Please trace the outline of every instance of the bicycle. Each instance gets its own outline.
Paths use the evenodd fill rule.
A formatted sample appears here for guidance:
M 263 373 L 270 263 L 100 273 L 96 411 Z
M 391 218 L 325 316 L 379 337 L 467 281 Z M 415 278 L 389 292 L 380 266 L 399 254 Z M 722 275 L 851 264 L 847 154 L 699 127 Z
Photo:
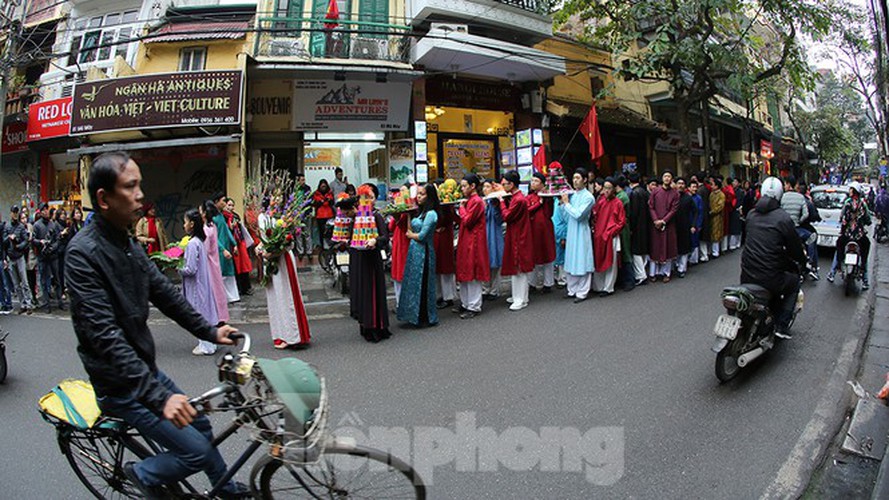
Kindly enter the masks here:
M 349 439 L 336 438 L 327 431 L 329 408 L 324 378 L 309 364 L 294 358 L 275 360 L 258 359 L 249 354 L 251 342 L 249 334 L 239 333 L 231 337 L 245 339 L 240 353 L 226 353 L 220 358 L 219 375 L 222 384 L 189 401 L 200 413 L 233 412 L 235 416 L 232 423 L 214 438 L 213 445 L 217 446 L 246 426 L 251 428 L 250 444 L 231 466 L 226 475 L 207 491 L 200 491 L 186 480 L 166 487 L 170 498 L 199 499 L 215 498 L 221 490 L 263 445 L 268 445 L 268 454 L 258 460 L 251 469 L 249 486 L 255 498 L 270 499 L 304 496 L 308 498 L 393 497 L 425 499 L 426 489 L 422 479 L 410 465 L 386 452 L 361 446 Z M 42 410 L 43 419 L 55 426 L 60 450 L 81 482 L 97 499 L 140 498 L 140 493 L 124 474 L 123 467 L 130 460 L 140 460 L 161 452 L 160 447 L 121 420 L 102 415 L 89 429 L 73 425 Z M 215 408 L 211 403 L 221 396 L 224 401 Z

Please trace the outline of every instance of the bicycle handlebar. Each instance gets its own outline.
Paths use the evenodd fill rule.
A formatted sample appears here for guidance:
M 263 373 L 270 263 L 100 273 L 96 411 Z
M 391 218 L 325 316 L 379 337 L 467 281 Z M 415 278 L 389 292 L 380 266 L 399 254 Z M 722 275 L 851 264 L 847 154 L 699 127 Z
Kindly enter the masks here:
M 249 333 L 239 331 L 229 335 L 229 338 L 236 341 L 239 340 L 243 340 L 244 342 L 243 346 L 240 352 L 243 353 L 250 351 L 252 342 L 251 337 Z

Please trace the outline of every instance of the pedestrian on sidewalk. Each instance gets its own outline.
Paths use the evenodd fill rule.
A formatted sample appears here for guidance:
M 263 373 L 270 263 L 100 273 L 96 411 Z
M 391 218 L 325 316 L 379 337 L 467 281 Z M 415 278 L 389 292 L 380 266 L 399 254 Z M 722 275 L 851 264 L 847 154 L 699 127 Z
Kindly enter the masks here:
M 64 278 L 64 269 L 67 247 L 74 235 L 74 231 L 72 228 L 72 223 L 69 219 L 66 211 L 60 208 L 55 213 L 55 221 L 60 229 L 59 248 L 57 253 L 56 266 L 56 276 L 59 278 L 58 287 L 60 295 L 60 299 L 63 303 L 66 299 L 66 288 Z
M 207 200 L 199 206 L 199 212 L 203 220 L 205 237 L 204 244 L 205 249 L 208 256 L 210 280 L 211 288 L 216 305 L 218 321 L 221 325 L 227 323 L 230 319 L 227 298 L 221 271 L 217 228 L 211 214 L 213 214 L 215 209 L 215 204 L 211 200 Z
M 527 307 L 529 300 L 529 276 L 534 267 L 531 245 L 531 231 L 527 200 L 523 192 L 519 189 L 520 179 L 517 171 L 513 170 L 505 173 L 501 182 L 504 190 L 512 195 L 501 202 L 503 218 L 506 224 L 506 230 L 502 271 L 502 276 L 511 276 L 512 294 L 510 311 L 518 311 Z
M 489 256 L 490 278 L 488 282 L 483 284 L 483 298 L 490 299 L 497 299 L 500 295 L 501 271 L 504 248 L 504 240 L 503 221 L 499 199 L 490 199 L 485 201 L 485 220 L 486 242 Z M 493 192 L 496 181 L 492 179 L 485 179 L 483 186 L 483 192 L 485 196 Z
M 405 237 L 409 242 L 404 270 L 402 291 L 404 300 L 399 301 L 397 308 L 397 319 L 419 327 L 436 325 L 438 321 L 436 302 L 434 237 L 438 214 L 439 202 L 436 188 L 431 184 L 417 187 L 417 202 L 419 206 L 419 214 L 409 222 L 410 226 L 405 233 Z
M 395 294 L 395 307 L 397 312 L 400 303 L 400 299 L 402 292 L 402 287 L 409 248 L 411 243 L 407 236 L 410 223 L 410 214 L 406 213 L 395 214 L 390 220 L 388 226 L 389 231 L 392 236 L 391 273 Z
M 690 259 L 693 250 L 697 248 L 693 243 L 692 237 L 694 229 L 694 223 L 697 216 L 697 209 L 693 197 L 688 193 L 685 178 L 679 177 L 675 181 L 676 189 L 680 194 L 678 211 L 676 216 L 677 246 L 676 269 L 678 278 L 684 278 L 687 272 Z
M 0 314 L 5 315 L 10 314 L 13 309 L 12 305 L 13 287 L 11 279 L 8 272 L 9 266 L 6 249 L 6 237 L 8 224 L 2 220 L 2 216 L 0 216 Z
M 725 196 L 724 214 L 723 223 L 723 236 L 720 245 L 720 249 L 722 253 L 727 253 L 734 250 L 731 243 L 732 215 L 736 207 L 736 202 L 734 190 L 731 185 L 733 181 L 730 177 L 724 180 L 722 190 Z
M 733 251 L 741 248 L 741 244 L 743 231 L 743 205 L 746 194 L 737 178 L 732 178 L 730 187 L 734 201 L 733 208 L 730 213 L 729 226 L 729 250 Z
M 704 207 L 704 203 L 698 191 L 699 183 L 695 180 L 691 180 L 688 190 L 694 205 L 694 218 L 691 222 L 691 253 L 689 257 L 690 264 L 695 265 L 700 262 L 702 242 L 701 241 L 701 235 L 704 224 L 704 218 L 707 211 Z
M 552 289 L 555 284 L 554 270 L 555 252 L 555 242 L 554 229 L 552 221 L 553 207 L 553 199 L 540 197 L 539 193 L 544 190 L 546 183 L 546 177 L 540 172 L 534 172 L 530 184 L 527 198 L 531 229 L 532 258 L 535 266 L 533 273 L 533 281 L 532 285 L 537 293 L 551 293 Z M 561 164 L 556 165 L 561 169 Z
M 326 247 L 325 237 L 327 233 L 327 222 L 336 216 L 334 210 L 336 191 L 332 191 L 328 182 L 326 179 L 321 179 L 316 190 L 312 195 L 312 205 L 315 209 L 314 217 L 315 221 L 318 238 L 318 245 L 319 251 L 323 251 Z
M 295 237 L 295 256 L 301 261 L 310 262 L 313 251 L 313 246 L 312 229 L 315 225 L 313 214 L 307 212 L 304 216 L 305 228 L 298 233 Z M 312 198 L 312 190 L 306 183 L 305 174 L 297 173 L 295 183 L 295 191 L 305 200 L 311 202 Z M 257 235 L 250 233 L 253 238 L 254 242 L 258 243 Z M 250 228 L 249 217 L 247 227 Z
M 36 245 L 33 244 L 34 235 L 33 228 L 33 221 L 27 207 L 23 207 L 20 217 L 21 222 L 27 229 L 29 245 L 25 258 L 28 282 L 28 288 L 30 295 L 32 304 L 36 307 L 43 299 L 38 282 L 38 265 Z
M 368 342 L 377 343 L 390 337 L 385 276 L 381 251 L 387 249 L 389 242 L 388 228 L 382 216 L 374 207 L 374 202 L 378 196 L 378 189 L 375 184 L 367 183 L 358 187 L 359 205 L 353 220 L 352 238 L 350 246 L 350 309 L 354 317 L 359 323 L 361 336 Z
M 635 274 L 630 246 L 631 232 L 629 223 L 625 222 L 620 235 L 620 264 L 618 275 L 618 281 L 621 285 L 624 291 L 630 291 L 634 289 L 635 285 Z M 629 211 L 629 195 L 626 191 L 629 187 L 629 183 L 626 177 L 621 175 L 614 181 L 615 195 L 623 204 L 625 218 Z
M 632 255 L 635 284 L 637 286 L 647 283 L 651 233 L 652 229 L 651 220 L 648 204 L 650 193 L 640 182 L 640 175 L 636 172 L 632 172 L 628 175 L 631 188 L 629 209 L 627 217 L 631 232 L 630 250 Z
M 234 261 L 238 250 L 234 237 L 222 212 L 226 204 L 226 198 L 223 192 L 216 192 L 211 200 L 215 210 L 211 215 L 217 231 L 217 235 L 219 246 L 219 252 L 222 258 L 220 264 L 227 300 L 230 304 L 240 300 L 240 294 L 238 288 Z
M 649 274 L 652 282 L 656 281 L 658 276 L 663 276 L 663 283 L 669 283 L 673 264 L 677 254 L 676 225 L 675 216 L 678 210 L 679 202 L 679 194 L 673 187 L 673 173 L 667 169 L 662 176 L 662 184 L 653 191 L 649 200 L 649 209 L 653 227 L 651 233 L 651 242 Z
M 10 213 L 10 221 L 5 232 L 4 243 L 9 274 L 14 290 L 18 295 L 18 299 L 20 306 L 19 314 L 24 313 L 30 313 L 33 308 L 32 297 L 28 281 L 26 260 L 28 252 L 31 246 L 29 233 L 27 228 L 25 215 L 18 206 L 12 205 Z
M 468 174 L 461 181 L 460 187 L 464 198 L 460 205 L 458 212 L 460 223 L 458 236 L 457 257 L 460 265 L 455 276 L 460 285 L 461 306 L 457 311 L 462 319 L 472 319 L 482 311 L 483 284 L 490 281 L 490 261 L 487 244 L 486 215 L 486 205 L 479 195 L 480 178 L 475 174 Z
M 565 267 L 567 286 L 565 298 L 573 298 L 576 304 L 586 300 L 592 285 L 592 274 L 594 267 L 592 238 L 590 228 L 590 222 L 594 199 L 586 185 L 587 173 L 584 168 L 576 168 L 572 177 L 572 183 L 575 190 L 573 194 L 562 193 L 558 209 L 567 222 L 565 259 Z
M 438 278 L 439 296 L 437 304 L 438 310 L 452 307 L 457 296 L 456 279 L 456 266 L 454 242 L 454 232 L 455 220 L 454 207 L 449 205 L 440 205 L 436 231 L 434 237 L 436 260 L 436 273 Z
M 301 348 L 308 346 L 311 340 L 310 329 L 301 291 L 295 258 L 290 247 L 286 247 L 279 253 L 273 253 L 265 248 L 260 237 L 256 246 L 256 254 L 263 261 L 277 261 L 277 272 L 266 277 L 265 287 L 270 329 L 274 349 Z M 262 207 L 257 219 L 260 234 L 264 234 L 278 223 L 268 211 L 272 200 L 267 198 L 262 201 Z M 277 206 L 281 206 L 282 200 L 275 200 Z M 310 230 L 310 225 L 302 229 Z
M 614 293 L 614 287 L 617 279 L 621 248 L 620 234 L 626 222 L 623 204 L 615 195 L 615 180 L 610 177 L 605 180 L 600 196 L 593 209 L 594 225 L 593 244 L 595 264 L 595 272 L 593 278 L 593 287 L 600 297 L 608 296 Z
M 225 197 L 225 206 L 222 212 L 226 223 L 233 237 L 234 243 L 233 260 L 235 271 L 235 277 L 237 289 L 239 295 L 252 295 L 252 286 L 250 280 L 250 273 L 253 268 L 250 253 L 250 247 L 254 247 L 254 240 L 244 225 L 239 214 L 234 211 L 235 205 L 234 200 L 229 197 Z
M 726 202 L 726 197 L 722 190 L 721 180 L 717 178 L 713 178 L 710 190 L 709 206 L 710 222 L 710 255 L 714 258 L 719 258 L 721 243 L 724 236 L 724 217 Z
M 56 286 L 58 282 L 57 269 L 57 254 L 59 246 L 60 230 L 57 224 L 51 220 L 49 206 L 46 202 L 39 206 L 38 214 L 39 218 L 33 225 L 33 245 L 37 253 L 37 262 L 40 282 L 43 298 L 42 306 L 47 313 L 51 313 L 53 297 L 57 300 L 59 308 L 63 308 L 61 292 Z
M 148 255 L 158 252 L 163 252 L 168 247 L 168 239 L 164 229 L 164 225 L 161 219 L 156 216 L 156 208 L 153 202 L 146 202 L 143 206 L 142 211 L 144 215 L 136 224 L 135 233 L 136 238 L 146 251 Z
M 702 203 L 703 213 L 703 219 L 699 236 L 698 262 L 708 262 L 711 250 L 710 239 L 711 226 L 710 219 L 710 195 L 712 191 L 710 183 L 711 180 L 705 172 L 701 172 L 698 178 L 698 195 Z
M 556 283 L 560 288 L 564 288 L 567 284 L 565 266 L 566 242 L 568 226 L 568 221 L 565 213 L 557 204 L 553 211 L 552 222 L 553 220 L 554 233 L 556 252 L 556 258 L 554 262 Z
M 205 247 L 206 236 L 200 212 L 196 209 L 190 209 L 183 216 L 183 228 L 186 235 L 190 237 L 183 256 L 183 265 L 179 270 L 182 280 L 182 292 L 186 299 L 197 312 L 211 325 L 219 324 L 215 301 L 210 283 L 210 265 Z M 216 344 L 206 340 L 199 339 L 196 347 L 192 350 L 192 354 L 199 356 L 216 354 Z

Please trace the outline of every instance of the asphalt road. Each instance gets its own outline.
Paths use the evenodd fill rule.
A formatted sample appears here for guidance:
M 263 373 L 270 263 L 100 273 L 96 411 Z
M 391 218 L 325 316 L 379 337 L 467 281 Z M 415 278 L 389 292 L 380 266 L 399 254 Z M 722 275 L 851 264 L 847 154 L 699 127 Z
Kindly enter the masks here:
M 421 467 L 433 498 L 754 498 L 764 493 L 788 459 L 810 420 L 845 341 L 859 332 L 854 314 L 862 299 L 845 299 L 840 284 L 806 282 L 806 308 L 794 327 L 795 338 L 761 359 L 732 383 L 720 385 L 714 377 L 711 328 L 720 310 L 719 291 L 738 279 L 739 252 L 691 270 L 687 277 L 576 305 L 557 294 L 532 296 L 529 308 L 517 313 L 508 312 L 504 302 L 485 304 L 485 313 L 472 321 L 462 321 L 447 311 L 440 326 L 424 330 L 397 329 L 392 339 L 377 345 L 365 344 L 351 320 L 325 320 L 312 323 L 313 347 L 294 354 L 320 367 L 327 379 L 333 407 L 332 425 L 342 432 L 378 436 L 382 428 L 409 440 L 396 443 L 401 455 Z M 0 316 L 0 327 L 13 332 L 9 339 L 10 376 L 0 390 L 0 498 L 86 498 L 86 494 L 57 450 L 52 430 L 35 411 L 38 398 L 63 378 L 85 376 L 75 352 L 74 333 L 68 320 Z M 173 325 L 153 326 L 161 368 L 191 394 L 207 389 L 215 383 L 213 359 L 192 357 L 192 338 Z M 266 325 L 250 325 L 260 357 L 279 357 L 285 354 L 272 350 Z M 246 442 L 237 436 L 226 443 L 224 454 L 231 461 Z M 490 428 L 469 434 L 466 429 Z

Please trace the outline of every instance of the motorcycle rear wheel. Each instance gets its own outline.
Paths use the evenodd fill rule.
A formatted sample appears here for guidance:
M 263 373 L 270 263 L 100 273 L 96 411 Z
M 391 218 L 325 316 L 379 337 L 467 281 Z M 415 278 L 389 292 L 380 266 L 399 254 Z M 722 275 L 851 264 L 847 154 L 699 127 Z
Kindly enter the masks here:
M 729 344 L 718 353 L 716 358 L 715 369 L 716 376 L 720 382 L 725 383 L 735 378 L 742 368 L 738 365 L 738 358 L 741 354 L 740 351 L 743 345 L 743 339 L 739 337 L 734 340 L 730 341 Z
M 856 293 L 856 278 L 848 274 L 845 279 L 844 288 L 844 293 L 846 297 L 850 297 Z

